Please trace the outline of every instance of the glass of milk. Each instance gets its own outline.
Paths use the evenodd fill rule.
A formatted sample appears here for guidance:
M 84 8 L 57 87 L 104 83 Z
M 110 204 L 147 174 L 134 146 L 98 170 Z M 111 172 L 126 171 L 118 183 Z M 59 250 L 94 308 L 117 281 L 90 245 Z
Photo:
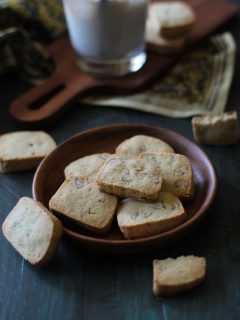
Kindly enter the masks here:
M 147 12 L 147 0 L 63 0 L 65 14 L 69 33 L 72 45 L 78 55 L 78 65 L 85 71 L 100 76 L 122 76 L 137 71 L 144 65 L 146 58 L 144 39 L 145 27 L 145 23 Z

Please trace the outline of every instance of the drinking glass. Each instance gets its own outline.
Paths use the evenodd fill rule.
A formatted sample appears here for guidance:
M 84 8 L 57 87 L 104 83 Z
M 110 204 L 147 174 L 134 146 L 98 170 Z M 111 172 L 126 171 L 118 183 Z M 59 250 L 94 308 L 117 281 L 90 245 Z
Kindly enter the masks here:
M 81 69 L 87 72 L 100 76 L 122 76 L 139 70 L 144 64 L 146 60 L 145 44 L 144 42 L 145 24 L 147 12 L 147 0 L 63 0 L 65 16 L 72 45 L 78 55 L 78 63 Z

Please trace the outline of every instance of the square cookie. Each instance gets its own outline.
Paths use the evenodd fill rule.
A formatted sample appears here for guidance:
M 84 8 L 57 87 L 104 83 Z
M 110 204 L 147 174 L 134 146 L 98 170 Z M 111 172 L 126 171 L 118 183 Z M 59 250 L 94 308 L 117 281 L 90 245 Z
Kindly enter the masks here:
M 162 1 L 161 2 L 157 2 L 150 4 L 149 9 L 149 19 L 158 22 L 160 25 L 159 33 L 166 38 L 175 38 L 185 36 L 190 32 L 196 20 L 195 14 L 192 8 L 186 3 L 182 1 L 174 1 L 170 2 Z
M 170 193 L 161 192 L 156 202 L 145 202 L 133 199 L 127 199 L 122 202 L 118 209 L 117 214 L 117 218 L 118 224 L 122 232 L 126 238 L 139 238 L 148 237 L 154 235 L 159 234 L 172 228 L 180 224 L 185 221 L 187 216 L 183 207 L 180 200 L 174 195 Z
M 96 183 L 90 181 L 84 177 L 75 177 L 73 176 L 66 179 L 50 200 L 49 205 L 50 209 L 89 230 L 100 234 L 108 232 L 111 226 L 114 216 L 118 201 L 117 197 L 100 191 Z
M 106 153 L 101 153 L 97 154 L 93 154 L 88 156 L 83 157 L 72 162 L 64 169 L 65 178 L 67 178 L 71 176 L 84 176 L 88 178 L 88 179 L 95 180 L 96 175 L 101 167 L 109 157 L 112 154 Z
M 206 259 L 202 257 L 190 256 L 181 256 L 175 259 L 169 258 L 162 260 L 153 260 L 153 291 L 156 296 L 164 296 L 176 294 L 193 288 L 200 284 L 203 280 L 205 276 L 206 272 Z
M 164 141 L 160 139 L 154 137 L 143 135 L 136 135 L 124 141 L 120 144 L 118 146 L 116 149 L 116 153 L 119 154 L 123 154 L 129 157 L 138 157 L 141 153 L 148 152 L 158 152 L 160 153 L 165 152 L 174 153 L 174 151 L 172 147 Z
M 151 19 L 153 18 L 149 17 L 146 22 L 145 39 L 147 46 L 148 49 L 155 52 L 162 54 L 173 55 L 180 52 L 183 48 L 186 42 L 186 38 L 182 37 L 172 38 L 165 38 L 159 33 L 160 27 L 160 21 L 156 19 Z
M 54 253 L 57 246 L 62 236 L 63 230 L 61 222 L 54 216 L 41 204 L 27 197 L 24 197 L 19 200 L 17 204 L 6 218 L 2 226 L 4 236 L 21 255 L 33 265 L 43 265 L 47 263 Z
M 110 157 L 101 168 L 96 178 L 97 183 L 102 191 L 110 193 L 115 194 L 121 197 L 128 197 L 153 200 L 157 199 L 158 195 L 160 191 L 162 182 L 162 178 L 160 174 L 160 170 L 158 166 L 147 160 L 143 159 L 130 159 L 123 155 L 114 154 Z
M 52 138 L 46 133 L 42 131 L 18 131 L 20 132 L 15 132 L 4 134 L 0 136 L 0 171 L 5 173 L 6 172 L 15 172 L 19 171 L 35 169 L 37 167 L 44 157 L 48 155 L 56 146 L 56 144 Z
M 180 154 L 164 153 L 144 153 L 139 157 L 151 161 L 159 166 L 163 180 L 162 185 L 161 191 L 165 192 L 169 192 L 174 194 L 178 197 L 182 199 L 190 199 L 193 197 L 194 189 L 194 184 L 192 168 L 191 164 L 189 160 L 186 156 Z
M 238 139 L 237 127 L 238 125 L 237 112 L 232 111 L 230 112 L 226 112 L 221 115 L 213 116 L 208 115 L 206 116 L 197 116 L 192 119 L 192 127 L 194 136 L 196 141 L 200 143 L 212 145 L 227 145 L 236 144 Z

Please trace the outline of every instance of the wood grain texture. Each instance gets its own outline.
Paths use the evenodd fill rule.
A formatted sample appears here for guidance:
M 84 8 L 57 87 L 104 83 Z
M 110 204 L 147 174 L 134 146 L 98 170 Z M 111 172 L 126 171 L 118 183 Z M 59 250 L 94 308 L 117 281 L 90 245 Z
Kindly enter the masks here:
M 134 320 L 203 320 L 221 319 L 236 320 L 240 318 L 240 231 L 239 207 L 240 177 L 240 143 L 232 147 L 217 147 L 203 146 L 204 150 L 210 155 L 216 165 L 220 180 L 217 198 L 206 221 L 196 231 L 172 246 L 148 254 L 125 256 L 114 256 L 95 254 L 82 250 L 70 241 L 64 240 L 52 262 L 44 268 L 34 268 L 24 261 L 10 246 L 0 233 L 0 320 L 71 320 L 80 319 L 89 320 L 93 319 Z M 125 123 L 138 123 L 161 126 L 178 132 L 193 140 L 190 119 L 171 119 L 127 109 L 93 107 L 76 104 L 68 114 L 47 131 L 59 142 L 81 131 L 104 124 Z M 183 254 L 193 254 L 207 257 L 208 264 L 206 280 L 199 288 L 179 296 L 159 299 L 152 295 L 152 258 L 176 257 Z M 0 224 L 21 196 L 31 196 L 31 188 L 33 172 L 4 175 L 0 174 Z M 0 79 L 1 88 L 0 133 L 16 130 L 16 125 L 12 122 L 8 113 L 9 102 L 29 88 L 14 76 L 5 76 Z M 228 104 L 228 110 L 237 108 L 239 113 L 240 53 L 238 52 L 233 85 Z M 239 16 L 221 30 L 232 30 L 237 43 L 240 44 L 240 20 Z

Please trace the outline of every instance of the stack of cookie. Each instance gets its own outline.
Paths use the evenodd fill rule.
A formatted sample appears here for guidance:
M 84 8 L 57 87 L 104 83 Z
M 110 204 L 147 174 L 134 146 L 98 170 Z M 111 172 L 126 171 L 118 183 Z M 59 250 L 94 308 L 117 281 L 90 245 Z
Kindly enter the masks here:
M 65 180 L 50 200 L 49 207 L 56 214 L 93 232 L 101 234 L 107 233 L 110 229 L 115 216 L 117 216 L 117 221 L 120 229 L 126 238 L 141 238 L 161 233 L 178 225 L 187 220 L 187 215 L 180 200 L 191 199 L 194 189 L 193 177 L 191 163 L 184 155 L 176 154 L 170 145 L 159 139 L 147 136 L 139 135 L 123 141 L 116 149 L 116 153 L 111 155 L 107 153 L 90 155 L 70 163 L 65 169 Z
M 163 2 L 153 2 L 149 6 L 148 16 L 146 24 L 146 31 L 145 38 L 147 45 L 148 49 L 162 54 L 172 54 L 180 52 L 183 48 L 185 44 L 187 37 L 193 26 L 196 20 L 196 18 L 193 10 L 187 3 L 179 1 Z

